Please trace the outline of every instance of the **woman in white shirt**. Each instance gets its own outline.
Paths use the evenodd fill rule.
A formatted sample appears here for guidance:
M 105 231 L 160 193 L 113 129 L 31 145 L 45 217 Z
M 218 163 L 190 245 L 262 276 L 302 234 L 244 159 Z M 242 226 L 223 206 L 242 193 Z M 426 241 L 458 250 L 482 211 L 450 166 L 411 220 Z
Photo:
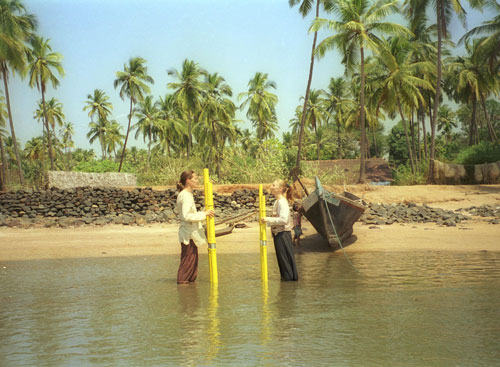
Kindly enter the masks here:
M 287 281 L 298 281 L 298 276 L 297 269 L 295 260 L 291 235 L 291 231 L 293 226 L 292 219 L 290 213 L 289 202 L 292 198 L 293 194 L 291 187 L 282 180 L 275 180 L 270 189 L 271 193 L 275 196 L 276 200 L 274 204 L 272 213 L 274 217 L 265 217 L 260 220 L 266 223 L 271 227 L 277 260 L 282 280 Z
M 197 247 L 206 244 L 206 238 L 202 223 L 206 218 L 206 216 L 214 216 L 214 210 L 202 211 L 197 211 L 192 191 L 198 183 L 198 179 L 196 174 L 193 170 L 183 171 L 180 177 L 180 181 L 177 183 L 177 187 L 180 192 L 177 197 L 177 207 L 180 219 L 179 236 L 179 241 L 181 244 L 181 258 L 177 276 L 177 284 L 185 284 L 195 281 L 198 273 L 198 251 Z

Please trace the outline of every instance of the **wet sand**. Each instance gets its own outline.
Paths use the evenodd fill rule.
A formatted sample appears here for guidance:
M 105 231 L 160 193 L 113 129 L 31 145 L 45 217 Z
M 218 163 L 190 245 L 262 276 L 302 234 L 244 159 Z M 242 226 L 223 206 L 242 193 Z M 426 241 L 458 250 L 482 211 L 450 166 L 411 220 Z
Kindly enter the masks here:
M 8 261 L 55 258 L 74 258 L 179 254 L 180 250 L 177 235 L 178 226 L 174 224 L 156 224 L 140 227 L 136 226 L 110 225 L 102 227 L 17 229 L 13 228 L 0 228 L 0 261 Z M 454 227 L 445 227 L 434 224 L 398 224 L 378 226 L 364 225 L 357 223 L 354 228 L 355 241 L 345 244 L 347 252 L 364 251 L 500 251 L 500 225 L 488 224 L 485 219 L 477 218 Z M 500 206 L 500 185 L 450 186 L 419 186 L 403 187 L 399 186 L 381 187 L 367 185 L 347 186 L 348 190 L 370 202 L 396 203 L 401 202 L 413 202 L 450 210 L 487 204 Z M 217 253 L 259 253 L 259 244 L 257 223 L 248 223 L 248 228 L 234 229 L 233 233 L 217 238 Z M 296 252 L 326 252 L 332 250 L 307 222 L 304 226 L 305 237 Z M 269 231 L 268 240 L 268 251 L 273 252 L 272 240 Z M 229 191 L 230 187 L 220 187 L 220 191 Z M 206 250 L 206 246 L 199 249 L 202 255 Z

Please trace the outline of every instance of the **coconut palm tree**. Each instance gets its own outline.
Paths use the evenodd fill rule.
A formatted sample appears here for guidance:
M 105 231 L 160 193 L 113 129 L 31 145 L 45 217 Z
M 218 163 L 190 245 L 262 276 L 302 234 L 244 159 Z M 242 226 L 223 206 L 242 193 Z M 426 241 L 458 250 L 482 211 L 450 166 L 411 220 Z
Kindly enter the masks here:
M 317 90 L 311 89 L 309 96 L 309 100 L 307 103 L 307 115 L 305 119 L 305 124 L 311 128 L 314 132 L 315 137 L 323 137 L 325 134 L 318 134 L 318 128 L 322 126 L 326 122 L 328 114 L 325 108 L 325 100 L 322 98 L 324 94 L 324 90 Z M 317 159 L 320 160 L 320 143 L 317 139 Z
M 360 146 L 361 154 L 359 183 L 365 182 L 366 133 L 365 116 L 365 50 L 370 50 L 376 54 L 380 41 L 376 33 L 401 34 L 412 34 L 407 28 L 401 25 L 380 21 L 389 15 L 398 11 L 397 1 L 383 0 L 377 0 L 373 3 L 369 0 L 340 0 L 332 4 L 332 9 L 339 17 L 339 21 L 317 18 L 313 23 L 309 31 L 317 31 L 324 28 L 337 33 L 322 40 L 316 50 L 317 57 L 323 57 L 328 50 L 335 48 L 339 49 L 343 55 L 342 63 L 346 66 L 347 73 L 351 73 L 355 67 L 358 56 L 360 60 L 360 118 L 361 142 Z
M 20 0 L 0 0 L 0 71 L 3 81 L 11 134 L 15 145 L 14 148 L 19 177 L 21 185 L 24 185 L 24 179 L 16 136 L 11 108 L 8 81 L 9 71 L 18 72 L 22 75 L 26 65 L 24 41 L 28 39 L 35 30 L 37 26 L 37 21 L 34 15 L 27 13 L 26 9 Z
M 138 106 L 134 110 L 135 115 L 138 119 L 138 121 L 132 128 L 136 129 L 135 139 L 137 139 L 141 133 L 145 143 L 147 137 L 148 143 L 147 166 L 149 167 L 151 156 L 151 144 L 156 140 L 159 133 L 159 125 L 160 115 L 152 96 L 147 96 L 144 100 L 138 103 Z
M 342 152 L 341 131 L 340 129 L 343 124 L 343 118 L 342 118 L 344 110 L 343 105 L 348 99 L 349 95 L 348 94 L 347 83 L 345 79 L 341 77 L 333 78 L 330 79 L 329 85 L 325 93 L 325 108 L 328 114 L 328 122 L 333 116 L 337 132 L 337 150 L 338 158 L 342 160 Z
M 442 131 L 443 135 L 445 136 L 447 141 L 450 142 L 451 140 L 451 134 L 452 130 L 458 126 L 456 113 L 447 105 L 441 105 L 438 112 L 437 127 L 438 131 Z
M 263 140 L 267 138 L 272 138 L 278 129 L 275 107 L 278 101 L 278 97 L 269 91 L 269 89 L 276 89 L 276 82 L 268 80 L 268 74 L 266 73 L 257 72 L 248 84 L 249 88 L 247 92 L 243 92 L 238 95 L 239 100 L 244 99 L 243 103 L 240 105 L 240 109 L 244 109 L 248 104 L 247 116 L 250 120 L 256 129 L 257 137 L 258 140 Z
M 71 122 L 65 122 L 62 127 L 59 131 L 62 137 L 62 142 L 63 148 L 66 152 L 67 162 L 67 169 L 70 169 L 71 153 L 71 148 L 74 148 L 74 142 L 72 138 L 74 134 L 74 124 Z
M 116 120 L 112 120 L 108 122 L 108 126 L 106 130 L 105 139 L 106 151 L 110 156 L 112 152 L 116 161 L 117 155 L 116 149 L 123 146 L 125 136 L 120 132 L 123 128 Z M 132 147 L 131 151 L 132 150 L 136 147 Z
M 93 94 L 88 94 L 85 103 L 86 104 L 83 109 L 84 111 L 89 110 L 88 115 L 91 119 L 91 123 L 94 123 L 94 126 L 90 126 L 92 131 L 97 126 L 102 125 L 107 126 L 108 117 L 110 116 L 113 109 L 111 102 L 109 102 L 109 98 L 104 91 L 99 89 L 95 89 Z M 103 159 L 106 159 L 106 149 L 104 133 L 105 133 L 105 129 L 98 129 L 101 134 L 99 137 L 99 141 L 101 146 L 102 156 Z M 94 119 L 97 119 L 97 123 L 94 122 Z
M 404 110 L 412 110 L 417 109 L 419 105 L 425 103 L 424 97 L 421 92 L 422 89 L 433 91 L 434 89 L 429 81 L 420 76 L 430 74 L 433 68 L 433 64 L 429 61 L 414 61 L 412 50 L 418 46 L 411 42 L 408 38 L 402 37 L 394 37 L 388 41 L 381 44 L 378 55 L 373 60 L 367 68 L 370 74 L 377 75 L 381 82 L 379 85 L 379 102 L 390 115 L 397 111 L 399 112 L 403 124 L 412 172 L 415 172 L 416 164 L 415 159 L 409 138 L 407 123 L 405 116 Z
M 197 116 L 200 111 L 201 102 L 203 97 L 203 85 L 201 79 L 202 75 L 206 72 L 196 62 L 186 59 L 182 63 L 182 68 L 180 72 L 174 69 L 168 70 L 168 74 L 176 79 L 176 82 L 167 83 L 167 87 L 174 90 L 177 102 L 179 106 L 186 114 L 186 121 L 188 140 L 187 149 L 186 151 L 188 160 L 190 158 L 193 145 L 192 133 L 192 129 L 197 120 Z
M 481 53 L 477 52 L 478 48 L 482 41 L 481 39 L 476 39 L 471 42 L 467 41 L 464 44 L 468 55 L 455 57 L 449 60 L 448 69 L 445 75 L 445 90 L 455 101 L 470 104 L 472 109 L 471 121 L 469 127 L 469 145 L 474 145 L 479 143 L 479 135 L 477 123 L 477 104 L 484 100 L 484 96 L 490 87 L 494 88 L 494 85 L 498 85 L 498 80 L 489 73 L 489 69 L 483 60 Z M 488 118 L 488 129 L 490 133 L 490 137 L 492 141 L 496 141 L 496 136 Z
M 159 143 L 158 147 L 162 152 L 166 151 L 168 158 L 170 155 L 171 143 L 176 140 L 179 140 L 182 136 L 187 135 L 187 128 L 185 122 L 181 118 L 181 112 L 175 95 L 171 94 L 166 94 L 164 98 L 160 97 L 156 103 L 159 114 Z
M 232 89 L 225 83 L 225 79 L 217 73 L 210 74 L 206 72 L 204 86 L 205 98 L 202 104 L 202 111 L 200 115 L 199 120 L 194 130 L 198 141 L 203 145 L 208 145 L 210 159 L 215 161 L 215 172 L 220 179 L 221 173 L 221 160 L 224 147 L 224 142 L 228 139 L 234 140 L 236 133 L 233 123 L 235 118 L 236 106 L 228 97 L 232 97 Z
M 431 134 L 430 153 L 429 176 L 432 183 L 434 180 L 435 136 L 436 124 L 441 96 L 442 70 L 442 50 L 443 40 L 448 38 L 447 28 L 451 20 L 453 14 L 456 14 L 465 27 L 466 13 L 459 0 L 406 0 L 407 10 L 408 14 L 412 19 L 417 18 L 425 18 L 425 13 L 428 7 L 432 7 L 436 15 L 437 39 L 436 80 L 436 84 L 432 115 L 431 120 Z M 468 0 L 472 7 L 478 7 L 484 2 L 481 0 Z
M 90 122 L 89 127 L 90 129 L 86 136 L 87 136 L 91 145 L 97 138 L 101 146 L 102 159 L 106 159 L 107 146 L 106 143 L 106 135 L 108 131 L 110 125 L 109 121 L 98 117 L 98 122 Z
M 309 96 L 313 73 L 314 65 L 314 53 L 316 48 L 317 38 L 317 31 L 314 31 L 313 40 L 310 63 L 309 73 L 308 78 L 302 111 L 299 130 L 298 149 L 296 167 L 296 173 L 298 176 L 300 169 L 301 151 L 304 129 L 305 119 L 306 115 L 307 101 L 309 100 Z M 307 16 L 311 10 L 314 0 L 289 0 L 289 6 L 292 7 L 300 3 L 299 8 L 299 12 L 303 18 Z M 332 1 L 328 0 L 315 0 L 315 18 L 319 17 L 320 2 L 324 4 L 325 10 L 330 10 Z
M 64 76 L 64 70 L 61 63 L 62 57 L 59 53 L 53 52 L 48 40 L 38 36 L 32 36 L 30 40 L 31 45 L 31 49 L 27 52 L 29 65 L 29 84 L 32 88 L 36 86 L 41 93 L 42 99 L 42 111 L 44 111 L 44 125 L 46 129 L 48 145 L 48 149 L 51 165 L 51 169 L 54 170 L 54 163 L 48 119 L 46 113 L 46 107 L 45 94 L 47 83 L 51 83 L 54 88 L 57 88 L 59 81 L 53 71 L 57 71 L 60 76 Z
M 42 101 L 39 101 L 39 105 L 37 110 L 35 112 L 34 118 L 38 120 L 43 122 L 45 117 L 48 125 L 52 128 L 53 139 L 57 140 L 55 129 L 56 123 L 59 127 L 63 126 L 65 116 L 62 109 L 63 105 L 56 98 L 52 98 L 46 102 L 45 107 L 45 114 Z
M 115 73 L 117 78 L 114 82 L 114 89 L 120 87 L 120 97 L 124 100 L 127 96 L 130 101 L 130 106 L 128 124 L 119 165 L 119 173 L 122 166 L 131 125 L 131 121 L 133 113 L 133 108 L 135 103 L 144 99 L 144 95 L 150 94 L 150 88 L 147 83 L 153 84 L 154 82 L 153 78 L 147 74 L 147 67 L 145 66 L 146 60 L 139 57 L 134 57 L 129 60 L 129 64 L 124 66 L 124 71 L 119 71 Z

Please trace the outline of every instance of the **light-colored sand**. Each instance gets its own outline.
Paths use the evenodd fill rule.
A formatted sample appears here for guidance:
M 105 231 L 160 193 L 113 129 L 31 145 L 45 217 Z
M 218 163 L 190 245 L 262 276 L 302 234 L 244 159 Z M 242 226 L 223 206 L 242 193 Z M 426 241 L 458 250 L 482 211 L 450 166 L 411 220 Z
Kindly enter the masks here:
M 0 228 L 0 261 L 7 261 L 54 258 L 152 255 L 169 254 L 179 254 L 180 249 L 177 238 L 177 228 L 176 224 L 164 225 L 157 224 L 145 227 L 113 225 L 102 227 L 91 227 L 60 229 L 49 228 L 35 229 Z M 455 227 L 441 227 L 434 224 L 404 225 L 397 224 L 380 226 L 376 229 L 357 223 L 354 229 L 356 240 L 345 249 L 349 252 L 365 251 L 500 251 L 500 225 L 489 224 L 483 221 L 472 221 Z M 392 203 L 397 202 L 416 202 L 446 209 L 453 209 L 487 204 L 500 206 L 500 185 L 462 186 L 437 186 L 383 187 L 362 185 L 348 186 L 348 190 L 370 202 Z M 235 229 L 232 234 L 217 238 L 217 253 L 226 253 L 259 252 L 257 223 L 249 223 L 249 228 Z M 327 245 L 307 222 L 304 226 L 306 237 L 297 252 L 317 252 L 330 251 Z M 269 252 L 274 251 L 269 235 Z M 202 247 L 200 253 L 206 252 L 206 247 Z

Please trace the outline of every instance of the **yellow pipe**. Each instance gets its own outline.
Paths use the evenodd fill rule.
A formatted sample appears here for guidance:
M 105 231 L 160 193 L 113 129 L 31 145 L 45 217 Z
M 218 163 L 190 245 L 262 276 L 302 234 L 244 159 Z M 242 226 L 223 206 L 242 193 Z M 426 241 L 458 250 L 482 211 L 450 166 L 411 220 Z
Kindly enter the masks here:
M 215 226 L 214 217 L 207 216 L 206 220 L 207 222 L 207 233 L 208 251 L 209 265 L 210 279 L 211 283 L 218 283 L 217 263 L 216 256 Z M 214 210 L 213 193 L 213 189 L 212 184 L 209 179 L 209 174 L 208 169 L 204 169 L 205 202 L 205 210 Z
M 262 280 L 267 287 L 268 274 L 267 257 L 267 241 L 266 224 L 259 221 L 259 226 L 260 248 L 261 270 L 261 276 Z M 259 186 L 259 219 L 266 217 L 266 204 L 265 197 L 263 194 L 263 188 L 261 183 Z

